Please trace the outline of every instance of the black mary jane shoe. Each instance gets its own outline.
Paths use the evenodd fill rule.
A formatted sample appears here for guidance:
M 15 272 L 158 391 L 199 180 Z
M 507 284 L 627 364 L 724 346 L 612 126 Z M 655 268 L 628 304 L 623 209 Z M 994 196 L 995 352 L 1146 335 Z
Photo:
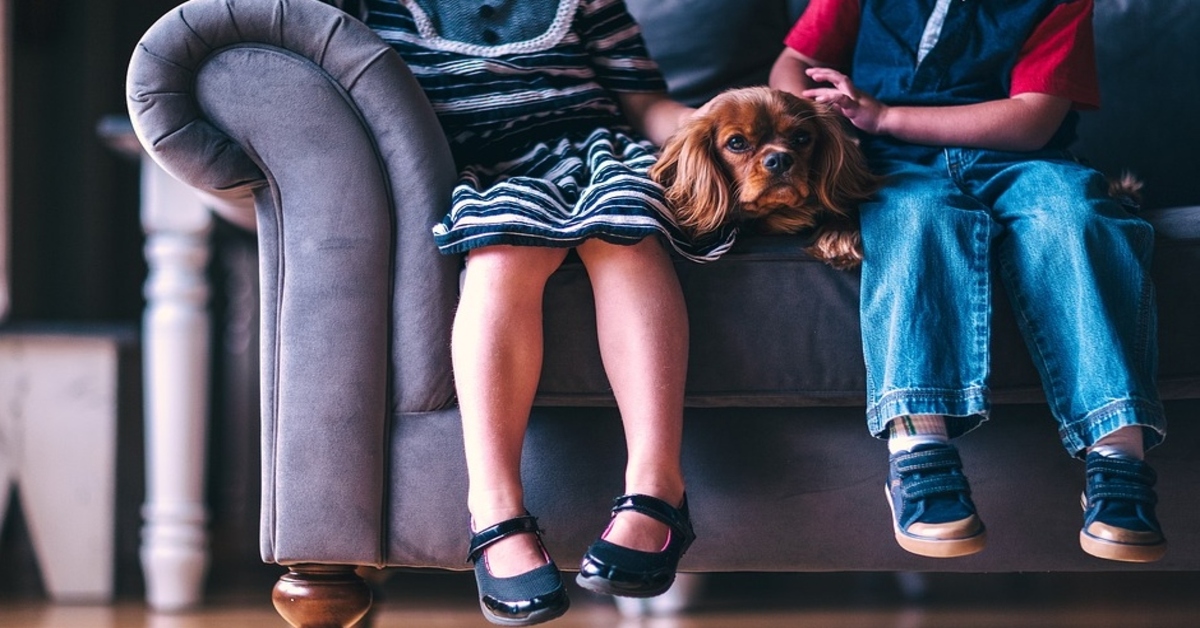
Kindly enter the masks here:
M 612 509 L 613 516 L 622 511 L 631 510 L 651 517 L 667 525 L 671 529 L 666 547 L 658 552 L 645 552 L 616 545 L 601 538 L 592 544 L 583 558 L 576 582 L 584 588 L 599 593 L 625 597 L 644 598 L 657 596 L 667 591 L 674 581 L 678 562 L 695 538 L 685 496 L 682 505 L 677 509 L 661 499 L 639 494 L 629 494 L 617 498 Z
M 536 534 L 541 545 L 541 532 L 534 517 L 527 514 L 495 524 L 473 535 L 471 539 L 468 560 L 473 562 L 480 599 L 480 607 L 486 619 L 491 623 L 506 626 L 528 626 L 552 620 L 564 614 L 569 606 L 569 599 L 563 585 L 559 570 L 554 562 L 548 558 L 547 564 L 513 577 L 495 577 L 489 571 L 482 554 L 486 548 L 500 540 L 516 534 L 529 533 Z

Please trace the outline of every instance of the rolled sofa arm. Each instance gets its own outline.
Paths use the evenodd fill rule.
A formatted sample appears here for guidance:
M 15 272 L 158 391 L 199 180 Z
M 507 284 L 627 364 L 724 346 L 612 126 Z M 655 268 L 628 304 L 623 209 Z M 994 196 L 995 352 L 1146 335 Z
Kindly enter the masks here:
M 163 17 L 147 32 L 131 57 L 127 80 L 127 100 L 134 127 L 145 149 L 166 171 L 201 191 L 226 197 L 253 189 L 258 225 L 262 307 L 263 555 L 267 561 L 379 564 L 385 495 L 387 431 L 394 414 L 438 409 L 452 403 L 453 388 L 448 347 L 457 287 L 458 259 L 437 253 L 430 231 L 448 207 L 456 170 L 431 106 L 401 59 L 364 24 L 317 0 L 189 0 Z

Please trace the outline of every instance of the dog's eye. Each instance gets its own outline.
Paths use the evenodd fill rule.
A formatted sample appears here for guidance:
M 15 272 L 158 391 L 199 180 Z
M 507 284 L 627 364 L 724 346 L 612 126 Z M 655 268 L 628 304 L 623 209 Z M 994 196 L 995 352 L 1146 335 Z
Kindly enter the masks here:
M 800 131 L 792 136 L 792 144 L 796 146 L 804 146 L 810 143 L 812 140 L 811 134 L 806 131 Z
M 726 142 L 726 148 L 734 152 L 744 152 L 750 149 L 750 143 L 743 135 L 732 135 Z

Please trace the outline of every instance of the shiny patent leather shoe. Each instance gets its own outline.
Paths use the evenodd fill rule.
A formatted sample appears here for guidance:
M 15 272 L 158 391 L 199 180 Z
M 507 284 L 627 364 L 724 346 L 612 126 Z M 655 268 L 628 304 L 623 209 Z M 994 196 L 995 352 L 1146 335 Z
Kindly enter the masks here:
M 658 552 L 645 552 L 616 545 L 601 538 L 592 544 L 583 558 L 576 582 L 581 586 L 594 592 L 616 596 L 642 598 L 657 596 L 667 591 L 674 581 L 678 562 L 695 538 L 685 497 L 680 507 L 676 508 L 661 500 L 647 495 L 631 494 L 616 498 L 612 511 L 613 516 L 622 511 L 631 510 L 651 517 L 667 525 L 670 531 L 666 547 Z
M 528 626 L 552 620 L 564 614 L 570 605 L 556 564 L 547 557 L 547 564 L 516 576 L 508 577 L 493 577 L 482 554 L 486 548 L 502 539 L 516 534 L 531 533 L 536 535 L 541 546 L 541 532 L 534 517 L 527 515 L 498 523 L 474 534 L 471 539 L 468 560 L 473 562 L 480 599 L 480 607 L 486 619 L 491 623 L 506 626 Z

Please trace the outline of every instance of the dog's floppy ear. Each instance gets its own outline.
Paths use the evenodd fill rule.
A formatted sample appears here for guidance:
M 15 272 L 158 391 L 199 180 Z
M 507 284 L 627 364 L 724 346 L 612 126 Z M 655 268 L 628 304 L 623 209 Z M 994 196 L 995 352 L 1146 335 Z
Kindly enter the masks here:
M 696 116 L 689 120 L 666 142 L 659 160 L 649 171 L 650 177 L 664 187 L 666 199 L 672 206 L 679 226 L 692 236 L 699 236 L 713 232 L 732 219 L 736 197 L 716 151 L 715 141 L 715 122 L 707 116 Z
M 813 157 L 815 192 L 821 205 L 835 214 L 850 216 L 855 212 L 859 203 L 868 199 L 877 189 L 880 183 L 880 178 L 869 170 L 866 159 L 856 141 L 849 133 L 843 120 L 824 104 L 814 103 L 819 111 L 816 120 L 821 128 L 821 143 Z

